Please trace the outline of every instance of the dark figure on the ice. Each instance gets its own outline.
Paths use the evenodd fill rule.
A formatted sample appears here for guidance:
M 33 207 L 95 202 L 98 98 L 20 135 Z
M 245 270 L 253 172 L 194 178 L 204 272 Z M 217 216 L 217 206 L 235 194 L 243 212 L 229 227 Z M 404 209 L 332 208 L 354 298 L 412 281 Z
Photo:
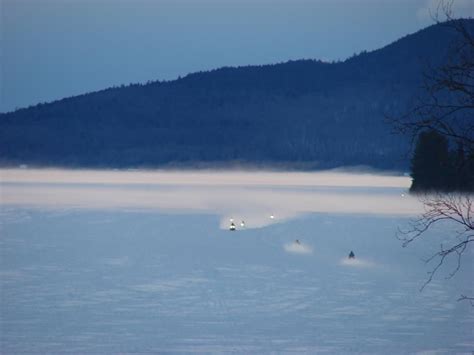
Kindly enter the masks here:
M 236 227 L 234 223 L 232 221 L 229 228 L 230 231 L 235 231 Z
M 296 240 L 295 241 L 296 244 L 300 244 L 300 242 L 298 239 Z
M 350 259 L 355 259 L 355 253 L 354 255 L 353 251 L 351 251 L 348 257 Z

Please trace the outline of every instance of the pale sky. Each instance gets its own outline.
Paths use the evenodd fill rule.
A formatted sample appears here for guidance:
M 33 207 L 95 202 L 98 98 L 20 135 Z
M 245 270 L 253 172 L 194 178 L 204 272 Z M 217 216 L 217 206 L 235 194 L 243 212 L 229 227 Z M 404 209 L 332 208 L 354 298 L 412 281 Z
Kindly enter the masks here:
M 196 71 L 228 66 L 275 63 L 304 58 L 327 60 L 341 60 L 361 51 L 378 49 L 401 37 L 432 24 L 428 9 L 436 9 L 437 0 L 0 0 L 1 6 L 1 85 L 0 112 L 102 89 L 115 85 L 158 80 L 170 80 Z M 474 0 L 456 0 L 455 16 L 474 16 Z

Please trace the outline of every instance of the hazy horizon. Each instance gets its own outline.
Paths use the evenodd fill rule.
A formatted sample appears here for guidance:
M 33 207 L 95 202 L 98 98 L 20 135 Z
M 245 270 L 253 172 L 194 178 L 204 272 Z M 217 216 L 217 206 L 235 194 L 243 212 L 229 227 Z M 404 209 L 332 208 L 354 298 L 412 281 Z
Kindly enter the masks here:
M 421 212 L 421 204 L 417 198 L 406 194 L 410 184 L 410 178 L 403 176 L 380 175 L 365 173 L 344 173 L 331 171 L 305 172 L 185 171 L 109 171 L 42 169 L 0 169 L 1 206 L 5 208 L 9 206 L 37 207 L 51 209 L 76 209 L 148 211 L 153 210 L 176 214 L 204 213 L 220 216 L 220 228 L 227 229 L 231 219 L 239 223 L 245 220 L 245 228 L 257 228 L 285 221 L 311 213 L 323 213 L 409 216 Z

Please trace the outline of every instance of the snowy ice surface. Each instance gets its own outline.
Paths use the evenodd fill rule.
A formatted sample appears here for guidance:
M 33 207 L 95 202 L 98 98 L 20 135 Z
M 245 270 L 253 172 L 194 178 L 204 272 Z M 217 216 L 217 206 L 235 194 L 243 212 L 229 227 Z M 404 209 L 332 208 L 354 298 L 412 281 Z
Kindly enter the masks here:
M 341 259 L 340 263 L 343 265 L 355 267 L 370 267 L 374 266 L 374 263 L 370 261 L 358 258 L 350 259 L 346 257 L 346 258 Z
M 312 247 L 304 243 L 295 241 L 295 242 L 285 244 L 284 247 L 285 250 L 290 253 L 303 254 L 312 254 Z
M 61 182 L 8 181 L 3 173 L 0 190 L 0 353 L 101 353 L 220 352 L 263 353 L 273 352 L 382 353 L 470 353 L 474 348 L 474 310 L 469 303 L 456 301 L 460 294 L 474 295 L 472 249 L 463 261 L 462 269 L 452 279 L 445 279 L 456 263 L 451 259 L 423 292 L 419 291 L 433 265 L 423 263 L 454 230 L 452 225 L 441 225 L 424 238 L 404 249 L 395 237 L 396 228 L 405 226 L 414 211 L 417 202 L 401 196 L 406 186 L 311 186 L 309 178 L 294 186 L 265 186 L 262 179 L 257 187 L 231 185 L 231 191 L 247 192 L 244 199 L 226 192 L 226 186 L 190 188 L 180 179 L 181 186 L 151 186 L 139 181 L 135 185 L 100 182 Z M 337 203 L 325 208 L 325 195 L 331 205 L 332 194 L 364 202 L 365 197 L 389 203 L 390 209 L 383 208 L 365 213 L 354 205 L 350 209 Z M 234 232 L 227 231 L 228 216 L 234 216 L 238 229 Z M 311 248 L 311 253 L 292 252 L 297 237 L 301 248 Z M 285 204 L 285 196 L 306 196 L 298 207 L 297 197 Z M 262 204 L 261 197 L 270 196 L 273 203 Z M 346 259 L 352 249 L 356 255 L 355 261 Z M 100 198 L 108 196 L 113 199 L 100 204 Z M 159 199 L 166 196 L 170 201 L 160 204 Z M 133 204 L 134 196 L 145 199 Z M 245 218 L 245 228 L 240 228 L 240 220 Z M 171 205 L 173 197 L 181 200 Z M 233 205 L 232 196 L 240 202 Z M 279 174 L 273 181 L 284 179 Z M 147 202 L 148 193 L 153 202 Z

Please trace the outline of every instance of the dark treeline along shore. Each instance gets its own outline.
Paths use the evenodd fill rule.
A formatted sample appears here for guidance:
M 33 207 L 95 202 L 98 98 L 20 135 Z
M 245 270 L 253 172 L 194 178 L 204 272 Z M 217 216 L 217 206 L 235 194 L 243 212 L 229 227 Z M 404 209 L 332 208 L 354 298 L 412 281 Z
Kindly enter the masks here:
M 173 81 L 138 84 L 111 88 L 18 110 L 0 115 L 0 163 L 4 166 L 23 164 L 39 166 L 90 167 L 160 167 L 167 166 L 220 165 L 235 162 L 252 165 L 284 166 L 289 162 L 295 167 L 316 169 L 363 165 L 381 169 L 408 170 L 411 144 L 406 136 L 394 134 L 384 116 L 402 114 L 420 93 L 424 69 L 441 65 L 448 57 L 450 46 L 459 35 L 448 26 L 434 25 L 409 35 L 381 49 L 356 55 L 344 61 L 329 63 L 316 60 L 298 60 L 279 64 L 219 69 L 191 74 Z

